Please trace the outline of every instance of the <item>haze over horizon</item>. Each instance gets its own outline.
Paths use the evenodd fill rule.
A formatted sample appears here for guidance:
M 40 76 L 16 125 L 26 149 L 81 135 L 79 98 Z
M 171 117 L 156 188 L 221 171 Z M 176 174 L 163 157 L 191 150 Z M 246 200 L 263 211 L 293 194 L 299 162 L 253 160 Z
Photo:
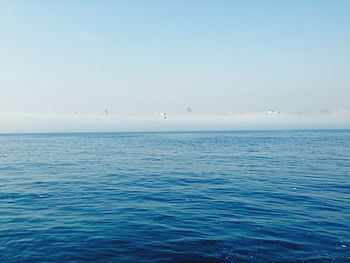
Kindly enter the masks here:
M 171 116 L 196 116 L 204 123 L 209 120 L 209 127 L 215 128 L 209 117 L 217 114 L 222 121 L 223 116 L 242 113 L 252 114 L 233 121 L 237 125 L 249 119 L 253 127 L 270 127 L 260 113 L 266 113 L 269 108 L 289 116 L 276 126 L 283 127 L 350 127 L 349 101 L 350 95 L 350 1 L 344 1 L 188 1 L 16 1 L 0 0 L 0 132 L 35 130 L 39 122 L 43 123 L 42 130 L 50 130 L 54 122 L 58 123 L 67 130 L 76 130 L 71 117 L 77 116 L 87 119 L 92 130 L 99 115 L 109 115 L 117 121 L 125 121 L 124 117 L 151 118 L 155 111 L 167 113 Z M 297 113 L 306 114 L 307 120 L 295 122 L 294 118 Z M 320 112 L 335 109 L 333 113 L 324 117 Z M 191 117 L 181 124 L 183 128 L 190 124 Z

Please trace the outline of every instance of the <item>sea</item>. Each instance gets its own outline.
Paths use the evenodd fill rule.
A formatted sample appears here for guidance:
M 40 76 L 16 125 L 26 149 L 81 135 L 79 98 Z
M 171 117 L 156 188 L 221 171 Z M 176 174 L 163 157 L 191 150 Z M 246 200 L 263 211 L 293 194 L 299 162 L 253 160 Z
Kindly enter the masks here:
M 350 130 L 299 130 L 295 131 L 238 131 L 216 132 L 78 133 L 44 134 L 0 134 L 0 262 L 215 262 L 350 262 Z

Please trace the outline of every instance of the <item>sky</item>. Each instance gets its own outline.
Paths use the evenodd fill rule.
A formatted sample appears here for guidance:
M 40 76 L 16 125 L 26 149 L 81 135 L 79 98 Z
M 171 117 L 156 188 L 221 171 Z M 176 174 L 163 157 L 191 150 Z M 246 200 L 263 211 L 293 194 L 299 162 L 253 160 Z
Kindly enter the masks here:
M 92 1 L 87 0 L 33 1 L 0 0 L 0 117 L 15 121 L 18 116 L 94 116 L 103 115 L 106 108 L 111 116 L 144 118 L 153 116 L 155 111 L 165 112 L 170 116 L 187 115 L 190 108 L 193 115 L 219 115 L 266 112 L 269 108 L 287 114 L 317 114 L 329 108 L 350 111 L 350 1 L 340 0 L 230 1 L 183 0 L 169 1 L 156 0 Z M 13 130 L 11 126 L 2 129 L 0 124 L 0 130 Z

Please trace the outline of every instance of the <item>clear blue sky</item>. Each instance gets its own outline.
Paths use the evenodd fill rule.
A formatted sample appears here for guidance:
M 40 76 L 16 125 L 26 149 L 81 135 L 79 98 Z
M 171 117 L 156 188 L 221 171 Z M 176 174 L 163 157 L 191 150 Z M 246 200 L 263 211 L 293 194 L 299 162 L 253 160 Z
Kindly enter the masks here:
M 155 109 L 181 115 L 189 105 L 197 113 L 215 113 L 264 111 L 270 108 L 287 112 L 315 112 L 334 105 L 349 109 L 350 89 L 350 1 L 323 0 L 293 1 L 142 1 L 0 1 L 0 112 L 13 113 L 31 112 L 35 113 L 92 114 L 101 112 L 107 107 L 112 114 L 135 115 L 151 115 Z

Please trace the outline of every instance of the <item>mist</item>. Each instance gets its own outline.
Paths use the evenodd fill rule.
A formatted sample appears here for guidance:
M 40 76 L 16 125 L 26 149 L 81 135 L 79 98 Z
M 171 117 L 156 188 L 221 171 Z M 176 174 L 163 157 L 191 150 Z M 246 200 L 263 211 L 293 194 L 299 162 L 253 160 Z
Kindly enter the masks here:
M 350 128 L 350 111 L 346 110 L 333 111 L 316 114 L 293 114 L 273 112 L 266 112 L 244 113 L 225 115 L 201 115 L 195 114 L 174 116 L 167 114 L 165 119 L 162 115 L 143 117 L 125 117 L 109 115 L 77 115 L 51 114 L 47 115 L 39 114 L 30 114 L 0 115 L 0 133 L 26 133 L 73 132 L 138 132 L 161 131 L 210 131 L 261 130 L 302 129 L 346 129 Z
M 350 5 L 348 1 L 315 3 L 311 2 L 281 3 L 270 4 L 259 1 L 220 1 L 220 5 L 209 2 L 185 1 L 174 2 L 152 1 L 146 4 L 142 1 L 86 2 L 79 4 L 70 2 L 2 1 L 0 5 L 0 128 L 1 132 L 61 131 L 177 130 L 222 129 L 318 128 L 347 127 L 350 95 L 350 54 L 349 15 Z M 153 111 L 166 112 L 169 116 L 166 122 L 153 119 Z M 270 108 L 279 111 L 281 115 L 272 117 L 265 114 Z M 331 108 L 342 109 L 324 116 L 319 112 Z M 109 116 L 104 116 L 105 109 L 109 111 Z M 189 107 L 193 115 L 188 116 Z

